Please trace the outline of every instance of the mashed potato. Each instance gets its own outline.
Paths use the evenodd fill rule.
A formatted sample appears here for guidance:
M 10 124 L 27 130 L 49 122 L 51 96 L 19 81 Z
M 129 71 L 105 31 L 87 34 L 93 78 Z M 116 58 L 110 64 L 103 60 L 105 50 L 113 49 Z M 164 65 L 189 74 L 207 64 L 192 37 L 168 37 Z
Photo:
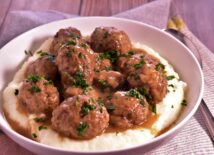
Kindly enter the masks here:
M 36 134 L 35 140 L 41 143 L 63 149 L 77 151 L 107 151 L 131 147 L 144 143 L 155 137 L 163 130 L 171 125 L 178 117 L 182 109 L 181 103 L 184 98 L 185 94 L 185 90 L 187 85 L 185 82 L 179 80 L 179 76 L 168 63 L 165 59 L 164 59 L 156 52 L 150 48 L 144 45 L 137 43 L 135 47 L 143 49 L 152 55 L 160 59 L 161 63 L 165 65 L 166 76 L 173 75 L 176 77 L 172 80 L 168 80 L 168 92 L 164 99 L 156 106 L 157 116 L 158 114 L 157 120 L 152 124 L 151 128 L 146 128 L 130 129 L 123 132 L 111 133 L 105 133 L 90 140 L 76 140 L 63 137 L 49 127 L 45 130 L 39 130 L 38 128 L 41 124 L 34 122 L 35 115 L 30 115 L 28 116 L 22 113 L 17 110 L 17 98 L 14 94 L 14 90 L 19 88 L 22 83 L 27 65 L 38 58 L 40 56 L 36 53 L 26 61 L 21 68 L 16 74 L 13 80 L 3 92 L 4 104 L 3 104 L 5 112 L 7 113 L 9 118 L 18 122 L 21 127 L 29 130 L 31 134 Z M 38 50 L 48 51 L 52 40 L 51 38 L 44 42 L 44 43 Z

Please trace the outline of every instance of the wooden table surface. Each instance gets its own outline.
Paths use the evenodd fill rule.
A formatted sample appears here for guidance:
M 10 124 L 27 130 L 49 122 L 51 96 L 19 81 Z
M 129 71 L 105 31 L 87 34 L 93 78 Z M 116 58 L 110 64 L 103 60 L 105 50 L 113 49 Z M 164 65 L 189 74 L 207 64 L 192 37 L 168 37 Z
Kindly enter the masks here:
M 154 0 L 0 0 L 0 26 L 1 26 L 5 18 L 10 11 L 15 10 L 33 10 L 37 11 L 52 10 L 56 10 L 72 14 L 76 14 L 82 16 L 110 16 L 124 11 L 150 2 Z M 214 52 L 214 0 L 175 0 L 176 7 L 183 18 L 192 32 L 212 51 Z

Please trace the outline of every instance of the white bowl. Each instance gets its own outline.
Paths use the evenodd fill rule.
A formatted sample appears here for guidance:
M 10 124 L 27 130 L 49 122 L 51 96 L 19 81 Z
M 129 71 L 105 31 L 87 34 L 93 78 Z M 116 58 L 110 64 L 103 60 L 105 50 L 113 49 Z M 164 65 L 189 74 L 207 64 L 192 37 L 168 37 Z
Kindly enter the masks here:
M 189 49 L 188 49 L 180 42 L 170 35 L 156 28 L 146 24 L 134 21 L 124 19 L 108 17 L 82 17 L 80 18 L 76 18 L 58 21 L 54 22 L 38 27 L 27 32 L 14 39 L 4 46 L 0 51 L 0 84 L 1 96 L 4 88 L 12 79 L 17 69 L 22 63 L 25 58 L 24 50 L 29 49 L 33 50 L 39 47 L 40 44 L 47 38 L 54 35 L 60 28 L 71 26 L 76 27 L 81 30 L 82 34 L 85 35 L 91 34 L 95 27 L 102 26 L 113 26 L 125 31 L 133 42 L 139 42 L 147 45 L 160 53 L 160 55 L 169 61 L 169 63 L 173 65 L 175 70 L 178 72 L 182 80 L 188 84 L 188 90 L 187 95 L 188 105 L 184 110 L 178 120 L 177 125 L 161 135 L 141 145 L 135 147 L 114 151 L 99 152 L 99 154 L 130 154 L 141 154 L 149 151 L 167 142 L 176 135 L 195 113 L 199 105 L 202 98 L 203 86 L 203 77 L 201 69 L 198 62 Z M 2 99 L 1 97 L 0 113 L 0 127 L 9 137 L 22 146 L 31 151 L 38 154 L 50 154 L 55 155 L 59 154 L 64 155 L 71 154 L 90 154 L 88 152 L 78 152 L 62 150 L 39 143 L 29 139 L 19 134 L 15 131 L 11 129 L 4 116 L 2 109 Z M 91 154 L 96 154 L 96 152 L 92 152 Z

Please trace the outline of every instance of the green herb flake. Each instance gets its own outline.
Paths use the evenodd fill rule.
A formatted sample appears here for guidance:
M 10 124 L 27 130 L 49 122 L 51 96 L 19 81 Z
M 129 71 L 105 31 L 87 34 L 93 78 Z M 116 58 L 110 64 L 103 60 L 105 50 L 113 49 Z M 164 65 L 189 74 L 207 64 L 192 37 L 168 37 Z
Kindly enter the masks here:
M 32 136 L 34 139 L 38 137 L 36 133 L 33 133 Z
M 171 76 L 167 76 L 167 80 L 172 80 L 176 77 L 173 75 L 169 75 Z
M 43 122 L 45 122 L 45 118 L 34 118 L 34 121 L 38 123 Z
M 155 68 L 157 71 L 160 71 L 161 67 L 164 71 L 165 68 L 165 65 L 161 64 L 163 63 L 158 63 Z
M 174 108 L 174 105 L 171 105 L 171 108 Z
M 44 126 L 39 126 L 38 129 L 39 131 L 44 130 L 46 130 L 48 128 Z
M 134 51 L 128 51 L 128 55 L 131 56 L 135 54 Z
M 143 65 L 147 63 L 144 61 L 144 56 L 142 54 L 140 62 L 136 64 L 133 65 L 133 66 L 136 70 L 141 68 L 142 66 Z
M 79 87 L 83 89 L 85 89 L 89 86 L 84 78 L 85 78 L 84 73 L 80 71 L 77 71 L 74 77 L 75 79 L 73 83 L 72 82 L 72 86 Z
M 104 59 L 108 59 L 112 62 L 110 63 L 115 63 L 119 57 L 120 55 L 121 54 L 117 51 L 107 51 L 103 53 L 102 52 L 99 56 L 99 59 L 103 60 Z
M 33 84 L 31 90 L 36 93 L 42 92 L 40 91 L 42 90 L 38 87 L 34 85 Z
M 144 99 L 144 97 L 139 93 L 140 92 L 135 89 L 131 89 L 127 92 L 126 92 L 125 96 L 134 97 L 138 99 Z
M 66 57 L 70 58 L 71 56 L 72 58 L 72 52 L 71 51 L 67 51 L 66 53 Z
M 88 47 L 86 43 L 81 43 L 80 46 L 81 47 L 85 49 Z
M 52 80 L 46 80 L 48 81 L 43 84 L 45 85 L 53 85 L 54 84 Z
M 157 113 L 156 104 L 153 104 L 152 107 L 152 112 L 156 114 Z
M 33 55 L 31 51 L 32 50 L 27 50 L 29 51 L 25 50 L 24 53 L 27 55 L 32 56 Z
M 104 106 L 104 102 L 102 98 L 100 96 L 97 100 L 98 103 L 100 107 Z
M 68 35 L 72 38 L 76 38 L 77 37 L 75 33 L 74 32 L 70 32 L 70 35 Z
M 139 93 L 146 97 L 147 101 L 149 101 L 149 103 L 152 99 L 152 97 L 148 90 L 143 87 L 139 87 L 141 88 L 137 88 L 138 92 L 141 92 Z
M 78 133 L 79 136 L 83 136 L 89 127 L 90 126 L 86 123 L 82 122 L 81 121 L 76 129 Z
M 84 54 L 80 52 L 79 54 L 78 52 L 78 58 L 84 58 L 86 56 L 82 55 Z
M 100 79 L 98 80 L 99 84 L 103 87 L 101 88 L 106 88 L 110 86 L 108 82 L 106 81 L 108 80 L 102 80 Z
M 17 89 L 15 89 L 14 94 L 17 96 L 19 94 L 19 90 Z
M 184 99 L 181 103 L 182 106 L 187 106 L 187 101 Z
M 31 81 L 31 82 L 35 83 L 41 80 L 42 78 L 43 80 L 43 77 L 36 75 L 30 75 L 27 77 L 27 81 Z
M 48 56 L 50 54 L 46 52 L 44 52 L 41 50 L 36 53 L 39 54 L 42 58 L 44 56 Z
M 70 40 L 66 42 L 65 45 L 67 47 L 71 45 L 75 46 L 77 44 L 75 40 Z
M 83 105 L 81 109 L 80 113 L 82 117 L 86 115 L 91 111 L 97 108 L 96 107 L 95 105 L 91 105 L 85 104 L 87 105 Z
M 169 84 L 168 86 L 174 88 L 175 86 L 173 84 Z

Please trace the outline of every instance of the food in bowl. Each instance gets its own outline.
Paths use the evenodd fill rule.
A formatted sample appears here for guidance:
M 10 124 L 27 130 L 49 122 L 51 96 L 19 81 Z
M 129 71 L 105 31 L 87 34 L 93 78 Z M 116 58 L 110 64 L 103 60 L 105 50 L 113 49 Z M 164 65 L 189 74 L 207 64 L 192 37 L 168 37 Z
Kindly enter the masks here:
M 182 110 L 182 105 L 185 105 L 185 92 L 187 84 L 179 79 L 178 75 L 170 64 L 150 47 L 137 43 L 131 42 L 127 34 L 123 31 L 113 27 L 99 27 L 95 29 L 91 36 L 82 36 L 80 31 L 72 27 L 64 29 L 60 29 L 53 38 L 46 40 L 36 52 L 31 56 L 27 60 L 16 74 L 13 80 L 4 91 L 3 96 L 4 102 L 3 107 L 7 119 L 13 129 L 25 136 L 41 143 L 68 150 L 81 151 L 96 151 L 113 150 L 135 146 L 144 143 L 168 130 L 178 118 Z

